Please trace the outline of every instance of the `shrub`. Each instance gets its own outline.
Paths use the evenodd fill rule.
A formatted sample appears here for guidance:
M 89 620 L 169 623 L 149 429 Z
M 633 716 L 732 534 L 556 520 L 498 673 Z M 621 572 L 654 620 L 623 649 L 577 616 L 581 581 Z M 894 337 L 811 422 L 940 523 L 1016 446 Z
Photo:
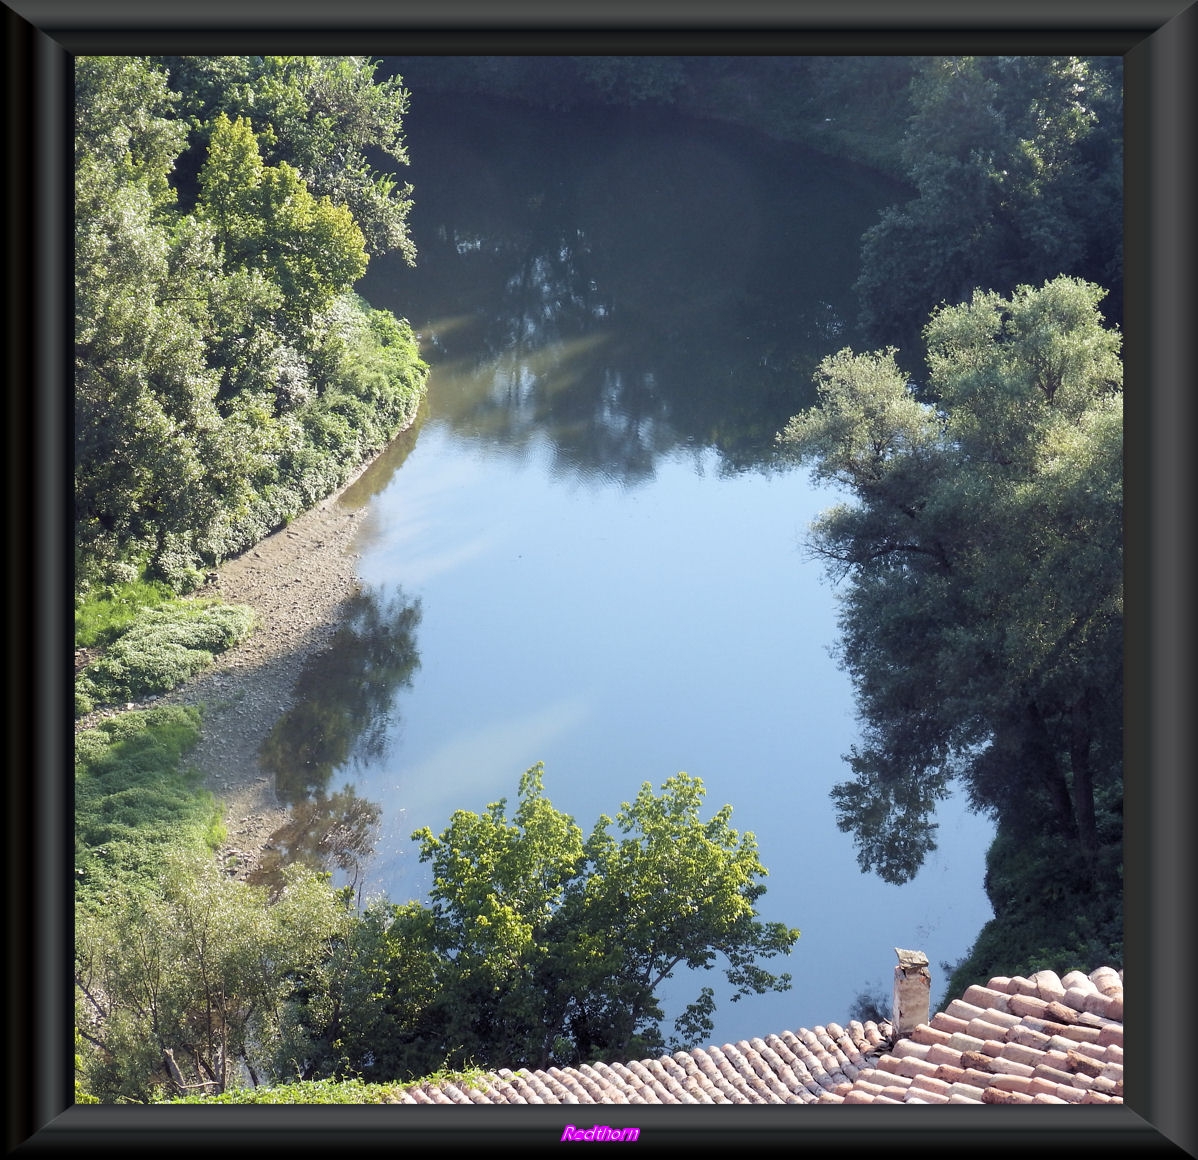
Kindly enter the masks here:
M 76 715 L 95 707 L 135 700 L 170 690 L 210 664 L 217 653 L 223 652 L 246 637 L 253 627 L 253 611 L 246 606 L 194 601 L 177 601 L 159 608 L 143 609 L 121 635 L 114 640 L 103 657 L 87 667 L 76 680 Z

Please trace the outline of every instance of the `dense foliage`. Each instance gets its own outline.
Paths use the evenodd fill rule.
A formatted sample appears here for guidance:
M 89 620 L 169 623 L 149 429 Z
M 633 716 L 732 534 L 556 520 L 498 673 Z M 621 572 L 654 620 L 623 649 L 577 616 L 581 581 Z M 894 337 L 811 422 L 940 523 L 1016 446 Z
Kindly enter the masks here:
M 184 592 L 198 584 L 201 566 L 236 554 L 340 486 L 357 465 L 411 420 L 427 374 L 407 323 L 369 307 L 351 293 L 372 252 L 413 252 L 406 234 L 408 188 L 366 166 L 367 154 L 404 162 L 400 122 L 407 98 L 397 79 L 374 83 L 374 66 L 360 58 L 196 58 L 80 57 L 76 64 L 75 588 L 78 595 L 146 573 Z
M 267 1087 L 237 1088 L 214 1095 L 198 1094 L 162 1101 L 177 1104 L 273 1105 L 286 1104 L 347 1105 L 395 1103 L 404 1091 L 416 1086 L 427 1086 L 456 1081 L 464 1083 L 481 1078 L 482 1072 L 476 1069 L 465 1073 L 446 1071 L 431 1075 L 411 1084 L 378 1083 L 370 1084 L 357 1079 L 300 1081 Z
M 503 801 L 478 814 L 460 810 L 440 838 L 425 830 L 414 835 L 435 872 L 430 904 L 375 902 L 357 912 L 349 890 L 334 890 L 324 879 L 292 866 L 275 890 L 231 880 L 208 858 L 161 858 L 135 878 L 110 883 L 104 907 L 81 907 L 77 930 L 76 983 L 82 1088 L 104 1100 L 141 1100 L 326 1079 L 404 1082 L 450 1067 L 542 1065 L 638 1055 L 665 1048 L 658 988 L 679 968 L 709 969 L 721 955 L 736 995 L 787 989 L 790 976 L 769 974 L 756 961 L 789 952 L 800 932 L 755 918 L 764 875 L 753 837 L 729 827 L 730 806 L 701 819 L 702 783 L 681 773 L 654 793 L 648 782 L 614 819 L 602 816 L 585 842 L 578 826 L 545 798 L 539 765 L 522 777 L 519 804 L 510 822 Z M 679 1045 L 693 1045 L 711 1031 L 712 991 L 706 987 L 675 1022 Z
M 399 76 L 379 77 L 377 67 L 359 57 L 247 56 L 164 57 L 150 58 L 167 73 L 169 86 L 179 99 L 179 111 L 192 125 L 193 148 L 181 161 L 179 179 L 181 199 L 187 202 L 197 193 L 193 180 L 217 124 L 243 117 L 254 121 L 258 145 L 268 165 L 286 167 L 299 174 L 313 195 L 349 209 L 371 255 L 398 251 L 410 262 L 416 253 L 407 229 L 413 189 L 394 174 L 395 167 L 408 165 L 402 122 L 408 110 L 408 94 Z
M 247 636 L 253 626 L 253 612 L 247 606 L 230 605 L 211 600 L 175 601 L 141 610 L 132 621 L 110 639 L 104 652 L 75 678 L 75 710 L 78 717 L 98 707 L 139 700 L 167 692 L 210 664 L 214 656 L 231 648 Z
M 102 909 L 78 914 L 76 925 L 76 1025 L 90 1048 L 82 1060 L 85 1089 L 105 1101 L 150 1101 L 162 1093 L 218 1092 L 256 1080 L 270 1064 L 264 1055 L 277 1038 L 280 1020 L 295 974 L 317 960 L 348 919 L 340 898 L 320 879 L 297 874 L 272 901 L 265 890 L 226 877 L 210 857 L 166 859 L 152 891 L 113 894 Z
M 1122 317 L 1122 114 L 1121 63 L 1117 58 L 997 57 L 935 57 L 921 61 L 910 87 L 911 114 L 901 144 L 906 177 L 916 191 L 915 198 L 889 208 L 864 237 L 858 291 L 868 341 L 897 345 L 902 355 L 915 355 L 922 323 L 939 304 L 966 301 L 977 286 L 1008 294 L 1019 284 L 1036 284 L 1065 273 L 1096 283 L 1109 291 L 1102 305 L 1108 321 L 1118 324 Z
M 934 808 L 954 779 L 964 782 L 971 804 L 1000 823 L 987 883 L 997 922 L 988 955 L 980 939 L 973 968 L 1104 962 L 1121 960 L 1122 747 L 1122 376 L 1119 333 L 1102 325 L 1099 287 L 1061 276 L 1037 289 L 1021 285 L 1009 299 L 979 290 L 967 304 L 938 309 L 924 331 L 932 376 L 919 390 L 899 368 L 892 349 L 862 355 L 845 349 L 823 361 L 817 379 L 821 404 L 790 422 L 783 443 L 853 499 L 824 513 L 813 527 L 812 548 L 843 582 L 840 659 L 853 680 L 865 738 L 846 755 L 854 777 L 833 790 L 840 828 L 853 833 L 861 866 L 895 883 L 910 880 L 935 842 Z
M 704 971 L 722 955 L 735 995 L 788 989 L 790 976 L 769 974 L 756 961 L 789 952 L 800 932 L 754 917 L 764 875 L 753 837 L 729 827 L 730 806 L 701 820 L 702 782 L 683 774 L 670 778 L 656 794 L 647 782 L 633 802 L 623 804 L 614 821 L 601 817 L 586 840 L 572 818 L 555 809 L 544 795 L 540 765 L 521 778 L 519 805 L 509 821 L 503 800 L 479 814 L 459 810 L 440 838 L 426 829 L 415 834 L 434 875 L 429 905 L 374 905 L 327 969 L 307 981 L 294 1030 L 303 1037 L 304 1078 L 358 1074 L 377 1080 L 420 1076 L 443 1066 L 541 1066 L 640 1056 L 667 1048 L 658 989 L 681 966 Z M 694 1045 L 711 1032 L 712 990 L 706 987 L 674 1021 L 674 1047 Z

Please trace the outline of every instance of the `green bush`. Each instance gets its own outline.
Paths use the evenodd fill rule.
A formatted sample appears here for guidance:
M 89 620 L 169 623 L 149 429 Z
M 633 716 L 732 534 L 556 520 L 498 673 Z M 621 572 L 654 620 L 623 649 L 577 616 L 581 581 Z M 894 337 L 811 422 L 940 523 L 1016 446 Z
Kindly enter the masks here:
M 384 1103 L 385 1097 L 399 1090 L 393 1085 L 366 1084 L 358 1080 L 338 1082 L 321 1080 L 300 1082 L 272 1087 L 240 1088 L 209 1096 L 196 1095 L 163 1101 L 168 1103 L 195 1104 L 361 1104 Z
M 233 1089 L 214 1096 L 191 1096 L 163 1101 L 169 1103 L 196 1104 L 379 1104 L 398 1097 L 410 1088 L 454 1082 L 464 1086 L 480 1083 L 485 1073 L 479 1068 L 463 1071 L 442 1071 L 419 1080 L 398 1084 L 367 1083 L 359 1079 L 306 1081 L 267 1087 Z
M 986 891 L 996 916 L 985 924 L 966 957 L 951 967 L 946 990 L 947 997 L 962 994 L 969 985 L 986 983 L 993 977 L 1029 976 L 1040 970 L 1054 970 L 1060 975 L 1079 968 L 1087 973 L 1103 965 L 1119 968 L 1123 965 L 1121 798 L 1113 791 L 1099 795 L 1098 831 L 1103 840 L 1090 864 L 1050 834 L 1022 834 L 1010 823 L 1001 822 L 987 856 Z
M 158 608 L 142 609 L 130 625 L 111 644 L 103 657 L 87 667 L 76 679 L 76 716 L 99 705 L 113 705 L 169 691 L 211 663 L 215 654 L 223 652 L 245 638 L 253 627 L 253 612 L 247 606 L 195 601 L 176 601 Z

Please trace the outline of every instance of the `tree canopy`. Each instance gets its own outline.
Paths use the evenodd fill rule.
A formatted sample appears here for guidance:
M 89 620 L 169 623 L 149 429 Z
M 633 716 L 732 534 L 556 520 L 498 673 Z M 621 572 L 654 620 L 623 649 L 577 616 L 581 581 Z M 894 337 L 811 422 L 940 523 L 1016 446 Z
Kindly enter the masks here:
M 701 819 L 702 783 L 684 773 L 668 779 L 656 794 L 649 783 L 611 819 L 602 815 L 586 840 L 579 826 L 544 796 L 542 766 L 536 765 L 521 778 L 519 802 L 510 819 L 503 799 L 480 813 L 458 810 L 440 837 L 425 829 L 413 834 L 434 874 L 428 904 L 377 904 L 368 914 L 339 985 L 377 998 L 359 1009 L 315 988 L 296 1023 L 306 1028 L 307 1079 L 359 1069 L 372 1076 L 421 1075 L 445 1065 L 533 1066 L 643 1055 L 666 1047 L 658 988 L 680 968 L 709 969 L 721 955 L 736 997 L 789 987 L 789 975 L 772 975 L 756 961 L 790 952 L 799 931 L 757 919 L 755 909 L 765 875 L 752 834 L 731 829 L 729 805 Z M 693 1045 L 712 1030 L 713 991 L 705 986 L 674 1022 L 675 1045 Z
M 299 866 L 286 867 L 260 886 L 231 880 L 204 855 L 141 863 L 141 878 L 126 874 L 102 904 L 79 910 L 76 948 L 77 1025 L 86 1045 L 82 1051 L 83 1089 L 103 1099 L 151 1100 L 164 1092 L 221 1092 L 247 1083 L 271 1085 L 306 1079 L 365 1077 L 379 1082 L 411 1080 L 448 1067 L 545 1065 L 641 1056 L 667 1047 L 658 988 L 679 969 L 709 970 L 721 956 L 736 999 L 745 994 L 788 989 L 791 977 L 766 972 L 757 961 L 789 953 L 800 932 L 755 916 L 765 876 L 753 835 L 730 828 L 730 805 L 703 819 L 700 779 L 678 773 L 655 792 L 649 782 L 611 818 L 601 815 L 589 836 L 545 797 L 540 764 L 523 774 L 518 805 L 509 818 L 504 799 L 477 813 L 460 809 L 439 837 L 426 828 L 413 835 L 435 875 L 427 903 L 374 900 L 358 911 L 351 895 Z M 674 1021 L 673 1047 L 694 1045 L 712 1031 L 713 989 L 704 987 Z
M 857 285 L 868 341 L 897 343 L 903 355 L 914 356 L 922 322 L 939 303 L 965 300 L 978 285 L 1010 294 L 1017 284 L 1037 284 L 1064 272 L 1099 284 L 1110 292 L 1104 304 L 1108 319 L 1118 324 L 1122 316 L 1122 99 L 1120 63 L 1116 57 L 945 57 L 923 58 L 912 78 L 909 97 L 912 109 L 902 144 L 904 166 L 916 196 L 887 210 L 863 238 L 861 271 Z
M 75 515 L 76 595 L 146 572 L 183 592 L 197 584 L 202 566 L 234 555 L 335 489 L 366 455 L 384 445 L 413 415 L 427 374 L 408 323 L 371 309 L 351 293 L 371 254 L 397 248 L 409 259 L 415 254 L 406 235 L 407 187 L 365 166 L 366 154 L 404 162 L 401 125 L 407 97 L 397 78 L 375 83 L 373 63 L 358 58 L 160 58 L 83 56 L 75 69 Z
M 846 755 L 854 777 L 833 790 L 840 827 L 853 833 L 861 866 L 897 883 L 911 878 L 935 843 L 934 809 L 954 778 L 964 780 L 971 803 L 1021 831 L 1053 835 L 1087 877 L 1095 875 L 1102 855 L 1109 879 L 1110 833 L 1100 838 L 1096 799 L 1112 808 L 1121 786 L 1122 608 L 1122 434 L 1120 336 L 1102 324 L 1099 287 L 1061 276 L 1037 288 L 1021 285 L 1009 298 L 979 290 L 964 304 L 939 309 L 924 330 L 932 376 L 918 392 L 896 363 L 893 349 L 858 355 L 846 349 L 824 360 L 817 375 L 820 405 L 792 420 L 781 442 L 853 497 L 823 514 L 813 528 L 811 547 L 843 582 L 839 659 L 853 679 L 864 739 Z
M 242 1067 L 255 1079 L 271 1074 L 271 1046 L 277 1039 L 294 976 L 320 958 L 350 918 L 340 899 L 318 878 L 295 872 L 269 905 L 266 890 L 227 878 L 210 857 L 175 858 L 168 858 L 156 891 L 110 895 L 107 906 L 77 918 L 75 967 L 76 1027 L 92 1051 L 86 1054 L 87 1090 L 107 1102 L 152 1100 L 159 1092 L 212 1094 L 243 1085 Z
M 197 146 L 208 143 L 221 116 L 234 122 L 243 117 L 253 123 L 267 166 L 292 168 L 313 194 L 347 208 L 363 233 L 370 255 L 399 251 L 409 263 L 415 260 L 415 248 L 407 228 L 413 189 L 397 177 L 395 169 L 409 164 L 402 123 L 410 101 L 401 76 L 379 77 L 378 63 L 359 56 L 267 56 L 150 57 L 166 73 L 170 87 L 179 97 L 181 114 L 192 122 Z M 195 157 L 183 159 L 182 183 L 187 197 L 195 193 L 191 177 L 202 161 L 202 148 Z

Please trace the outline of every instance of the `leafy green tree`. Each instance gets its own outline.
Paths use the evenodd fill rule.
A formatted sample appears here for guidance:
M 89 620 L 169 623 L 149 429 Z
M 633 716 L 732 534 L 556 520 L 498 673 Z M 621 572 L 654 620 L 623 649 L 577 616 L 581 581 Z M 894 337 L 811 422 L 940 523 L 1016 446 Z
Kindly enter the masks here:
M 216 437 L 215 376 L 205 362 L 195 300 L 185 281 L 177 281 L 173 263 L 174 196 L 169 184 L 174 155 L 184 140 L 184 127 L 170 120 L 173 100 L 161 78 L 139 58 L 81 58 L 76 64 L 75 373 L 75 511 L 78 584 L 96 578 L 95 561 L 170 552 L 172 537 L 204 521 L 208 498 L 200 482 L 211 464 L 218 472 L 225 455 Z
M 380 899 L 371 901 L 328 945 L 327 952 L 295 975 L 275 1043 L 273 1074 L 281 1084 L 292 1080 L 344 1079 L 364 1074 L 386 1077 L 427 1075 L 440 1068 L 440 1061 L 430 1064 L 441 1048 L 433 1013 L 437 1011 L 440 961 L 433 945 L 430 911 L 416 902 L 399 905 Z
M 816 376 L 821 404 L 791 421 L 781 441 L 814 468 L 814 477 L 841 485 L 855 500 L 826 511 L 813 527 L 812 548 L 847 585 L 842 598 L 840 660 L 853 678 L 864 741 L 846 756 L 855 777 L 833 790 L 840 828 L 853 832 L 861 867 L 896 883 L 910 879 L 935 843 L 932 813 L 954 778 L 963 780 L 973 805 L 1028 833 L 1051 834 L 1084 879 L 1117 891 L 1118 835 L 1099 835 L 1098 799 L 1111 809 L 1121 798 L 1122 607 L 1122 435 L 1120 337 L 1102 324 L 1099 287 L 1062 276 L 1036 289 L 1021 285 L 1009 299 L 980 290 L 964 305 L 939 309 L 925 329 L 931 377 L 920 398 L 890 350 L 857 356 L 847 349 L 825 360 Z
M 334 206 L 347 208 L 362 231 L 371 255 L 399 251 L 410 264 L 416 253 L 406 225 L 412 202 L 412 186 L 399 182 L 392 169 L 409 163 L 402 130 L 409 99 L 400 77 L 377 77 L 377 62 L 361 56 L 156 57 L 168 74 L 170 87 L 180 98 L 183 115 L 194 117 L 199 127 L 195 144 L 203 146 L 222 114 L 227 120 L 250 119 L 269 166 L 287 165 L 298 173 L 315 198 L 328 197 Z M 188 173 L 198 169 L 199 161 L 193 158 L 183 161 Z M 381 161 L 387 172 L 374 168 Z
M 210 859 L 180 859 L 165 866 L 159 890 L 149 896 L 114 896 L 103 910 L 78 916 L 76 935 L 77 1028 L 89 1047 L 84 1066 L 86 1089 L 104 1101 L 149 1101 L 165 1094 L 216 1093 L 255 1082 L 271 1062 L 293 976 L 324 955 L 327 947 L 351 918 L 339 896 L 321 879 L 296 874 L 272 904 L 264 890 L 227 878 Z
M 75 140 L 75 503 L 76 593 L 81 597 L 144 575 L 186 592 L 201 582 L 200 567 L 243 550 L 339 486 L 364 457 L 378 449 L 412 416 L 426 373 L 409 326 L 356 300 L 349 289 L 365 270 L 368 243 L 354 208 L 376 215 L 366 222 L 376 245 L 404 249 L 407 202 L 389 175 L 361 176 L 366 151 L 402 155 L 398 127 L 407 96 L 393 79 L 373 90 L 372 68 L 317 58 L 180 58 L 179 75 L 170 78 L 156 58 L 80 57 L 76 63 Z M 254 109 L 270 92 L 278 126 L 262 121 L 258 133 L 238 106 Z
M 733 809 L 727 804 L 705 822 L 699 815 L 705 790 L 699 779 L 680 773 L 667 781 L 656 795 L 646 782 L 632 803 L 623 803 L 614 821 L 621 838 L 610 833 L 611 819 L 601 816 L 585 846 L 587 873 L 571 882 L 556 922 L 556 951 L 549 974 L 578 1055 L 625 1056 L 659 1049 L 664 1045 L 656 989 L 680 967 L 706 971 L 723 955 L 727 980 L 734 986 L 733 1003 L 745 994 L 788 989 L 790 975 L 775 976 L 757 965 L 757 959 L 788 953 L 800 933 L 779 923 L 760 923 L 754 905 L 766 889 L 757 879 L 766 877 L 752 833 L 740 834 L 728 824 Z M 682 1039 L 672 1046 L 692 1046 L 712 1032 L 713 991 L 705 986 L 674 1023 Z
M 966 300 L 974 286 L 988 285 L 1003 293 L 1065 272 L 1101 284 L 1109 291 L 1108 316 L 1117 323 L 1121 317 L 1122 111 L 1119 61 L 1102 58 L 1000 57 L 938 57 L 923 59 L 911 83 L 912 114 L 903 143 L 904 164 L 916 197 L 891 207 L 863 237 L 861 273 L 857 283 L 864 325 L 873 342 L 895 342 L 905 354 L 914 352 L 921 323 L 939 303 Z
M 200 172 L 200 198 L 196 211 L 202 220 L 211 220 L 228 266 L 236 270 L 261 270 L 279 290 L 279 301 L 293 329 L 330 304 L 336 294 L 349 288 L 365 272 L 367 261 L 364 238 L 347 207 L 334 205 L 328 197 L 314 198 L 298 171 L 285 162 L 265 167 L 249 120 L 241 117 L 232 122 L 221 112 L 214 123 L 206 160 Z
M 314 992 L 296 1023 L 308 1027 L 307 1057 L 316 1077 L 358 1069 L 382 1079 L 418 1076 L 448 1065 L 535 1066 L 664 1050 L 658 987 L 680 967 L 709 970 L 719 955 L 727 961 L 726 973 L 739 995 L 789 988 L 789 976 L 768 973 L 756 961 L 789 952 L 800 933 L 779 923 L 761 923 L 754 912 L 764 875 L 753 836 L 731 829 L 729 805 L 701 820 L 702 784 L 684 773 L 668 779 L 657 794 L 647 782 L 633 803 L 624 803 L 614 821 L 622 837 L 611 834 L 612 819 L 601 816 L 589 838 L 543 795 L 543 768 L 538 764 L 522 775 L 518 807 L 509 821 L 504 800 L 492 804 L 481 814 L 458 810 L 439 838 L 426 828 L 414 835 L 434 872 L 430 901 L 373 913 L 366 945 L 339 984 L 349 991 L 387 997 L 368 1005 L 369 1018 L 357 1025 L 348 1005 Z M 684 1043 L 694 1044 L 711 1031 L 712 990 L 706 986 L 674 1023 Z M 347 1012 L 332 1028 L 316 1017 L 316 1010 Z M 381 1003 L 402 1014 L 388 1022 L 377 1018 Z

